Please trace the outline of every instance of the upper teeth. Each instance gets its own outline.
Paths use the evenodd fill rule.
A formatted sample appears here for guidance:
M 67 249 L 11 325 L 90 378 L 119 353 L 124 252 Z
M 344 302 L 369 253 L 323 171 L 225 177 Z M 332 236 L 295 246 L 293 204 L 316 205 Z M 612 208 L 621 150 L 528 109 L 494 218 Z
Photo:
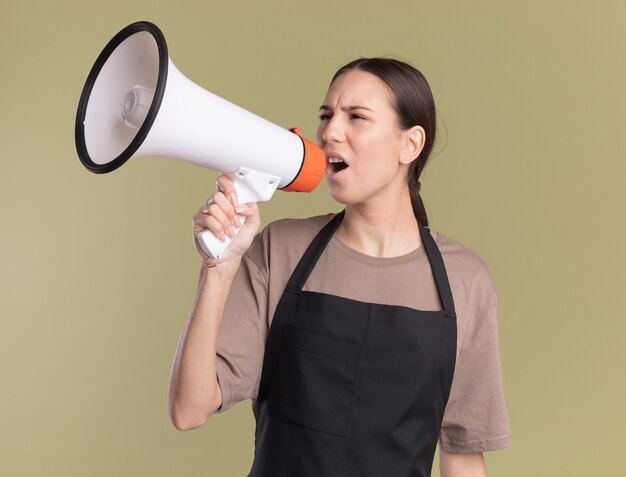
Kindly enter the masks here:
M 342 159 L 333 157 L 329 157 L 329 162 L 332 163 L 345 162 Z

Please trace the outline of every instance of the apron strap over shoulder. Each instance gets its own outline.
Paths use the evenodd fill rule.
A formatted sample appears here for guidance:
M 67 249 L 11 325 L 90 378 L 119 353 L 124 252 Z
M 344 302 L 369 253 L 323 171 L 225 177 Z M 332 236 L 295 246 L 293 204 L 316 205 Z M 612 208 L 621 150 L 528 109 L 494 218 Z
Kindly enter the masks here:
M 343 219 L 345 214 L 345 209 L 334 216 L 321 230 L 308 247 L 295 269 L 287 285 L 287 289 L 293 292 L 300 293 L 303 287 L 321 255 Z M 448 317 L 455 317 L 455 307 L 443 259 L 439 250 L 427 227 L 417 221 L 419 227 L 423 245 L 430 263 L 437 289 L 443 309 Z
M 426 248 L 426 252 L 430 262 L 431 268 L 436 284 L 442 307 L 448 317 L 452 318 L 456 317 L 454 303 L 446 270 L 441 253 L 432 236 L 428 228 L 418 221 L 418 225 L 420 229 L 423 244 Z
M 340 224 L 345 214 L 345 209 L 340 212 L 324 226 L 309 246 L 299 262 L 290 279 L 287 285 L 287 289 L 297 292 L 301 291 L 316 263 L 330 240 Z

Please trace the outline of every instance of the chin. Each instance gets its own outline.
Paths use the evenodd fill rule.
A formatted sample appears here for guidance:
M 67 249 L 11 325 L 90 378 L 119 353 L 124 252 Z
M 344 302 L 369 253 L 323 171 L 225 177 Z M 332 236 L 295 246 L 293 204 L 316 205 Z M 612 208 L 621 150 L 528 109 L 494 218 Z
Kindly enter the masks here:
M 345 193 L 335 193 L 331 190 L 330 194 L 334 201 L 341 204 L 345 206 L 357 204 L 360 201 L 352 197 L 347 196 Z
M 367 191 L 361 190 L 356 190 L 352 187 L 345 185 L 342 187 L 337 186 L 337 184 L 331 184 L 326 177 L 326 183 L 330 194 L 334 201 L 344 205 L 355 205 L 361 203 L 366 200 Z
M 342 193 L 331 186 L 328 182 L 328 180 L 326 180 L 327 187 L 330 195 L 333 200 L 341 204 L 346 204 L 345 198 L 345 194 Z

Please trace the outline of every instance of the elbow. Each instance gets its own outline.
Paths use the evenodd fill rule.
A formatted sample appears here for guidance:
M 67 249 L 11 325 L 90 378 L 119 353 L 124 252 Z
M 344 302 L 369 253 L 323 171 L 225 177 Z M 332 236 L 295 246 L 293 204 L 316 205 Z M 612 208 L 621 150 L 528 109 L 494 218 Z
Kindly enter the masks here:
M 184 431 L 194 430 L 203 426 L 209 418 L 211 414 L 203 414 L 178 411 L 174 405 L 170 409 L 170 419 L 173 425 L 177 430 Z
M 189 417 L 188 418 L 184 418 L 177 416 L 171 416 L 171 421 L 175 428 L 180 431 L 188 431 L 196 429 L 201 427 L 207 422 L 208 418 L 199 418 L 194 419 Z
M 222 397 L 218 387 L 218 391 L 213 400 L 207 403 L 204 399 L 193 401 L 186 400 L 183 402 L 174 394 L 171 395 L 169 405 L 169 413 L 170 419 L 175 428 L 182 431 L 188 431 L 202 427 L 217 410 L 222 405 Z
M 175 428 L 180 431 L 188 431 L 196 429 L 200 427 L 205 423 L 203 422 L 199 422 L 187 421 L 172 419 L 172 422 Z

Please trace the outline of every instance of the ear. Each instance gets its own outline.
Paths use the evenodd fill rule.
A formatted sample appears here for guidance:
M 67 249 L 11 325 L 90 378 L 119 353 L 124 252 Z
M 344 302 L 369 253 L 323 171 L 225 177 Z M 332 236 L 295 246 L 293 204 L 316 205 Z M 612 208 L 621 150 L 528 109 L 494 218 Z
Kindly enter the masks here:
M 421 152 L 425 144 L 425 132 L 422 126 L 415 126 L 402 132 L 402 136 L 400 160 L 401 164 L 409 164 L 417 158 Z

